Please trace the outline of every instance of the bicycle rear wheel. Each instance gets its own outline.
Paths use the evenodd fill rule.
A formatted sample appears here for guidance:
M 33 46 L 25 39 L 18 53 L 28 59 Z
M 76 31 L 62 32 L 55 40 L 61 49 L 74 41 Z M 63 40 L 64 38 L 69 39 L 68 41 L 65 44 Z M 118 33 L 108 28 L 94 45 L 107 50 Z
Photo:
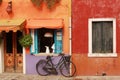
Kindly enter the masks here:
M 44 70 L 44 68 L 47 62 L 46 60 L 40 60 L 36 65 L 36 70 L 39 75 L 43 76 L 47 76 L 49 73 Z
M 76 71 L 76 67 L 74 63 L 70 61 L 68 62 L 63 63 L 60 67 L 60 71 L 63 76 L 68 77 L 73 77 L 75 75 Z

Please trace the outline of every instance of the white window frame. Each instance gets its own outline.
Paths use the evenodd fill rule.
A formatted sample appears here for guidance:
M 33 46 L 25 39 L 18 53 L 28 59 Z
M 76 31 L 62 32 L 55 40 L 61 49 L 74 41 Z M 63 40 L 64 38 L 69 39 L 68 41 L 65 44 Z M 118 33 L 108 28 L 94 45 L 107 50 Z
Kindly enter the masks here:
M 88 57 L 117 57 L 116 48 L 116 19 L 114 18 L 90 18 L 88 21 Z M 94 53 L 93 55 L 92 50 L 92 22 L 96 22 L 97 21 L 112 21 L 113 23 L 113 53 L 104 53 L 106 54 L 100 53 Z

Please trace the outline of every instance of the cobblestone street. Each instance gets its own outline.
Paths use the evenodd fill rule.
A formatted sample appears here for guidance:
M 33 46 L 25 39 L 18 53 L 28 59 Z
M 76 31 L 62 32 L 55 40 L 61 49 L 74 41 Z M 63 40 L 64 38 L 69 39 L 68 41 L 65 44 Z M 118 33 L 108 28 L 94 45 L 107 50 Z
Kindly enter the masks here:
M 18 73 L 4 73 L 0 74 L 0 80 L 120 80 L 120 76 L 80 76 L 69 78 L 67 78 L 63 76 L 57 76 L 53 75 L 49 76 L 45 76 L 33 75 L 26 75 Z
M 53 75 L 49 76 L 45 76 L 33 75 L 26 75 L 18 73 L 4 73 L 0 74 L 0 80 L 75 80 L 72 78 L 66 78 L 63 76 L 57 76 Z

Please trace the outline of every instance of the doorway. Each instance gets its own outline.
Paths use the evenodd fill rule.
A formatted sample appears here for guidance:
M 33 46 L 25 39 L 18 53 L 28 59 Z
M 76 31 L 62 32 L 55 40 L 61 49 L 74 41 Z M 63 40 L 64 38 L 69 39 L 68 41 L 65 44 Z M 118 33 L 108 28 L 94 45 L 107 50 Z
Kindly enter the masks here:
M 17 32 L 9 31 L 10 32 L 5 32 L 4 37 L 4 72 L 14 72 L 12 73 L 17 72 L 18 72 L 22 73 L 23 71 L 23 54 L 22 47 L 19 43 L 19 41 L 18 41 L 21 36 L 22 36 L 22 32 L 18 31 Z

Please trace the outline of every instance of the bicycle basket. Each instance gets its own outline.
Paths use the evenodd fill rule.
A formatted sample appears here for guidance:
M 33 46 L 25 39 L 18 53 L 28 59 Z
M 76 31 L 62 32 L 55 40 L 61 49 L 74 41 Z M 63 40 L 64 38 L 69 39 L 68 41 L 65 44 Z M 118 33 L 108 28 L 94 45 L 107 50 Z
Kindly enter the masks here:
M 70 60 L 71 56 L 65 56 L 65 59 L 68 63 Z

